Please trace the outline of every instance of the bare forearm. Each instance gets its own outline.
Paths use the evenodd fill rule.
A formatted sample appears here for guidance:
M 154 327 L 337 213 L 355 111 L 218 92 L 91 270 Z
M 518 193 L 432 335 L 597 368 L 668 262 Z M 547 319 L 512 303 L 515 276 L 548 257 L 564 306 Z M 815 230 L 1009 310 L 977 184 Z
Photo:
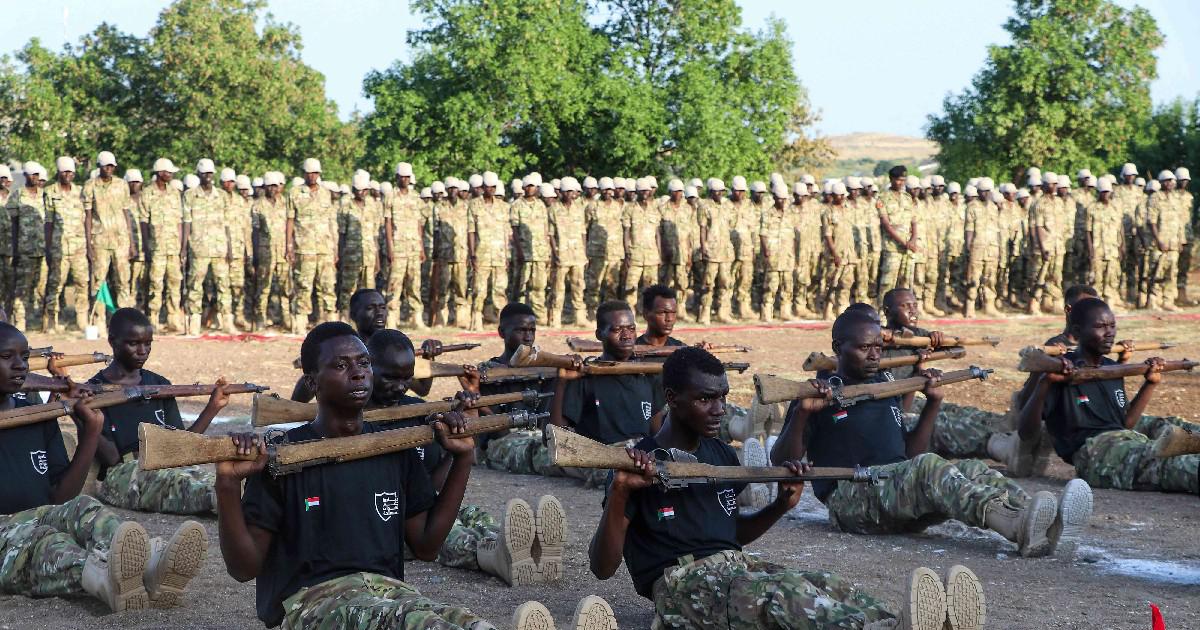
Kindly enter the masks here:
M 99 439 L 98 431 L 81 431 L 79 435 L 79 441 L 73 457 L 68 467 L 53 492 L 51 498 L 53 503 L 62 503 L 78 495 L 82 488 L 94 459 Z
M 770 455 L 772 462 L 776 465 L 786 461 L 799 461 L 803 459 L 806 453 L 806 446 L 804 438 L 809 413 L 803 410 L 797 410 L 793 417 L 786 423 Z
M 217 505 L 220 547 L 227 570 L 231 577 L 240 582 L 245 582 L 256 578 L 261 571 L 265 550 L 260 549 L 246 523 L 241 504 L 241 480 L 218 477 L 215 485 Z
M 932 434 L 942 402 L 940 398 L 928 398 L 919 418 L 916 429 L 907 435 L 906 442 L 906 452 L 909 458 L 928 452 Z
M 593 575 L 602 580 L 610 578 L 621 565 L 623 557 L 622 553 L 629 520 L 624 514 L 629 492 L 615 488 L 610 494 L 600 521 L 589 548 L 590 567 Z
M 474 453 L 453 456 L 448 473 L 435 502 L 426 515 L 425 526 L 419 538 L 409 545 L 420 560 L 431 561 L 436 559 L 437 553 L 454 523 L 463 499 L 471 468 L 474 462 Z
M 1157 383 L 1145 382 L 1132 401 L 1126 413 L 1125 424 L 1126 428 L 1132 430 L 1145 411 L 1152 395 L 1157 386 Z
M 1040 430 L 1045 401 L 1051 384 L 1042 377 L 1033 377 L 1034 385 L 1018 417 L 1018 432 L 1020 437 L 1024 439 L 1032 439 Z
M 782 517 L 787 511 L 787 505 L 775 501 L 753 514 L 740 515 L 736 522 L 736 534 L 739 544 L 745 545 L 749 544 L 760 537 Z
M 188 429 L 190 432 L 203 434 L 220 411 L 220 408 L 208 403 L 201 412 L 196 420 Z

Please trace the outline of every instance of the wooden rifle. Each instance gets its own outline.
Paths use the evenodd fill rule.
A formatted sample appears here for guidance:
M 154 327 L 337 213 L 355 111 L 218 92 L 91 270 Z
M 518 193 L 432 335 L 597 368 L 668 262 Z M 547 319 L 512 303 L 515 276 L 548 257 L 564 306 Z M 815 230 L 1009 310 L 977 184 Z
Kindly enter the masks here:
M 192 385 L 157 385 L 123 386 L 113 391 L 105 391 L 94 396 L 88 401 L 88 406 L 93 409 L 100 409 L 140 399 L 145 400 L 205 396 L 211 395 L 215 384 L 194 384 Z M 15 408 L 0 412 L 0 430 L 54 419 L 71 414 L 78 398 L 64 398 L 59 400 L 43 404 Z M 256 393 L 267 391 L 268 387 L 247 383 L 242 384 L 226 384 L 225 389 L 229 394 Z
M 881 330 L 881 335 L 885 346 L 912 348 L 923 348 L 930 347 L 932 343 L 931 337 L 919 336 L 907 336 L 898 334 L 887 328 Z M 941 347 L 989 345 L 996 347 L 1001 340 L 1000 338 L 987 336 L 978 338 L 943 335 Z
M 297 422 L 308 422 L 316 417 L 317 405 L 313 403 L 303 403 L 283 399 L 276 394 L 263 395 L 258 393 L 253 400 L 251 414 L 252 425 L 258 427 Z M 452 411 L 458 402 L 451 399 L 446 400 L 388 407 L 364 411 L 364 422 L 386 422 L 427 416 L 433 413 Z M 471 409 L 514 403 L 521 403 L 528 408 L 536 408 L 541 400 L 554 394 L 527 390 L 479 397 L 474 404 L 464 408 Z
M 1132 351 L 1152 351 L 1175 348 L 1177 344 L 1165 342 L 1135 342 Z M 1068 352 L 1076 351 L 1077 347 L 1068 347 L 1056 345 L 1049 345 L 1047 346 L 1041 346 L 1040 350 L 1048 356 L 1055 357 L 1062 356 Z M 1119 354 L 1126 351 L 1125 343 L 1118 342 L 1113 344 L 1109 352 L 1111 354 Z
M 570 370 L 579 370 L 582 374 L 593 375 L 612 375 L 657 374 L 662 373 L 663 363 L 646 361 L 602 361 L 591 358 L 584 361 L 581 366 L 577 365 L 575 358 L 569 355 L 556 354 L 543 351 L 537 346 L 522 345 L 513 354 L 509 365 L 513 367 L 537 367 Z M 750 367 L 748 363 L 722 363 L 726 370 L 742 373 Z
M 583 353 L 598 353 L 603 351 L 603 343 L 597 340 L 592 340 L 575 337 L 567 337 L 566 342 L 571 351 Z M 685 346 L 657 346 L 642 344 L 637 344 L 634 350 L 634 357 L 664 357 Z M 711 344 L 704 349 L 714 354 L 737 352 L 742 353 L 751 351 L 750 347 L 734 344 Z
M 49 355 L 35 356 L 31 355 L 28 361 L 29 370 L 47 370 L 52 360 L 56 367 L 68 367 L 99 363 L 107 363 L 112 360 L 112 356 L 98 352 L 84 354 L 74 354 L 58 356 Z
M 415 345 L 416 350 L 415 353 L 419 359 L 431 359 L 442 354 L 470 350 L 480 347 L 481 343 L 459 343 L 455 344 L 445 344 L 440 348 L 438 352 L 427 354 L 421 352 L 419 344 Z M 302 366 L 300 357 L 296 357 L 293 362 L 293 367 L 300 370 Z
M 879 362 L 879 368 L 886 369 L 902 366 L 914 365 L 919 362 L 927 362 L 963 358 L 967 351 L 961 347 L 951 347 L 946 350 L 936 351 L 923 358 L 918 355 L 908 355 L 889 357 L 882 357 Z M 832 371 L 837 369 L 838 362 L 836 357 L 832 357 L 815 351 L 809 355 L 802 367 L 807 371 Z
M 832 397 L 842 407 L 848 407 L 862 401 L 899 396 L 924 389 L 928 381 L 923 375 L 891 381 L 844 385 L 841 378 L 835 375 L 828 379 Z M 771 404 L 807 398 L 817 398 L 823 396 L 809 381 L 800 381 L 769 375 L 754 375 L 755 387 L 759 402 L 763 404 Z M 940 378 L 941 384 L 945 385 L 977 379 L 985 380 L 994 370 L 972 366 L 966 369 L 942 373 Z
M 1148 365 L 1144 363 L 1125 363 L 1091 367 L 1077 366 L 1071 376 L 1070 383 L 1076 383 L 1144 375 L 1147 371 Z M 1030 346 L 1021 351 L 1018 371 L 1030 373 L 1061 373 L 1063 366 L 1061 357 L 1052 357 L 1043 352 L 1040 347 Z M 1183 370 L 1190 371 L 1200 363 L 1184 359 L 1182 360 L 1164 361 L 1163 372 L 1179 371 Z

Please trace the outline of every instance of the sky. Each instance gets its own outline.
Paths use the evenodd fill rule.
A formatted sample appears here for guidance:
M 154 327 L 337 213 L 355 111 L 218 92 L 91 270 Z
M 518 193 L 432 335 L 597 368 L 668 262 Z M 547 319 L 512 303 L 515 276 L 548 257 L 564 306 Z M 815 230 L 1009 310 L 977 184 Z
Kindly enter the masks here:
M 794 0 L 741 0 L 744 27 L 761 29 L 770 15 L 784 21 L 793 43 L 794 66 L 821 118 L 816 130 L 821 136 L 871 131 L 921 137 L 929 113 L 939 112 L 945 95 L 962 91 L 985 61 L 987 45 L 1008 42 L 1002 26 L 1013 5 L 1007 0 L 920 0 L 899 4 L 877 0 L 802 1 Z M 408 29 L 422 26 L 403 0 L 268 0 L 269 10 L 277 20 L 295 23 L 302 35 L 304 61 L 325 75 L 327 95 L 338 103 L 340 116 L 371 110 L 371 103 L 361 92 L 362 79 L 369 70 L 386 68 L 396 60 L 408 60 L 410 52 L 404 36 Z M 107 20 L 126 32 L 145 37 L 166 2 L 162 0 L 46 0 L 21 3 L 5 0 L 0 16 L 0 52 L 12 52 L 34 36 L 55 51 Z M 1157 104 L 1180 96 L 1191 99 L 1200 95 L 1200 3 L 1193 0 L 1138 0 L 1157 20 L 1167 39 L 1159 53 L 1159 78 L 1152 85 L 1152 97 Z M 1122 5 L 1133 6 L 1132 0 L 1117 0 Z

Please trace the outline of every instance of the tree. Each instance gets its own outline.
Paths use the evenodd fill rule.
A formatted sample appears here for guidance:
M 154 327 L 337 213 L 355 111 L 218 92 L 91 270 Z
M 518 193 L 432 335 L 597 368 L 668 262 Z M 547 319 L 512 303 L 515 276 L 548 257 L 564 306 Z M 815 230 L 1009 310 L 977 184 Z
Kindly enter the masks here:
M 1156 176 L 1162 169 L 1173 169 L 1179 166 L 1187 166 L 1195 169 L 1200 163 L 1200 97 L 1188 102 L 1179 98 L 1155 108 L 1145 134 L 1134 142 L 1129 151 L 1130 159 L 1144 174 Z
M 1045 166 L 1068 172 L 1081 168 L 1105 170 L 1124 161 L 1127 148 L 1141 136 L 1151 108 L 1149 84 L 1157 75 L 1154 51 L 1162 45 L 1163 37 L 1150 13 L 1138 6 L 1128 10 L 1109 0 L 1015 0 L 1015 15 L 1003 26 L 1013 39 L 1010 45 L 989 47 L 987 61 L 968 89 L 943 101 L 943 113 L 930 116 L 925 134 L 941 146 L 937 158 L 947 179 L 984 175 L 1002 179 L 1015 178 L 1028 166 Z

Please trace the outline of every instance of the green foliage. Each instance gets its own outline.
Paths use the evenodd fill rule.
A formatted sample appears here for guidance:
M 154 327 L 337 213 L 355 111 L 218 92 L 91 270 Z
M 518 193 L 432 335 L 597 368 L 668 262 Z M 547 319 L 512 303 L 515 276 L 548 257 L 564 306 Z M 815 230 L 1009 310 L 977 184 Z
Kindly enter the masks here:
M 1146 176 L 1156 176 L 1163 169 L 1173 169 L 1179 166 L 1194 167 L 1200 163 L 1200 97 L 1189 102 L 1180 98 L 1156 108 L 1144 135 L 1134 142 L 1130 149 L 1130 158 Z
M 548 11 L 546 3 L 527 0 L 415 0 L 412 5 L 429 27 L 409 34 L 413 60 L 367 76 L 363 91 L 374 100 L 375 109 L 361 123 L 368 163 L 375 169 L 389 168 L 402 159 L 412 162 L 419 179 L 491 169 L 506 177 L 529 170 L 556 173 L 634 175 L 707 174 L 764 178 L 771 170 L 787 168 L 829 154 L 826 146 L 803 135 L 815 119 L 790 62 L 790 44 L 782 24 L 773 20 L 763 32 L 749 32 L 740 27 L 740 10 L 732 0 L 614 0 L 590 5 L 582 0 L 563 0 Z
M 185 166 L 207 156 L 241 171 L 258 173 L 271 168 L 293 173 L 305 157 L 320 156 L 328 178 L 347 178 L 362 147 L 353 126 L 338 121 L 335 105 L 324 96 L 323 77 L 300 61 L 300 36 L 294 28 L 263 15 L 265 0 L 177 0 L 163 11 L 147 39 L 124 34 L 106 23 L 57 55 L 31 40 L 15 57 L 0 64 L 0 110 L 7 112 L 0 124 L 0 153 L 48 162 L 58 155 L 72 155 L 88 165 L 100 149 L 112 149 L 125 167 L 146 169 L 158 156 L 168 156 Z
M 1040 165 L 1067 172 L 1086 167 L 1101 172 L 1125 161 L 1127 148 L 1140 140 L 1151 110 L 1149 84 L 1157 75 L 1154 51 L 1162 45 L 1163 37 L 1150 13 L 1138 6 L 1128 10 L 1109 0 L 1015 0 L 1015 14 L 1003 27 L 1013 37 L 1010 45 L 989 47 L 987 62 L 964 93 L 944 99 L 942 114 L 929 117 L 926 136 L 939 144 L 940 171 L 950 180 L 987 175 L 1003 181 L 1015 177 L 1028 166 Z

